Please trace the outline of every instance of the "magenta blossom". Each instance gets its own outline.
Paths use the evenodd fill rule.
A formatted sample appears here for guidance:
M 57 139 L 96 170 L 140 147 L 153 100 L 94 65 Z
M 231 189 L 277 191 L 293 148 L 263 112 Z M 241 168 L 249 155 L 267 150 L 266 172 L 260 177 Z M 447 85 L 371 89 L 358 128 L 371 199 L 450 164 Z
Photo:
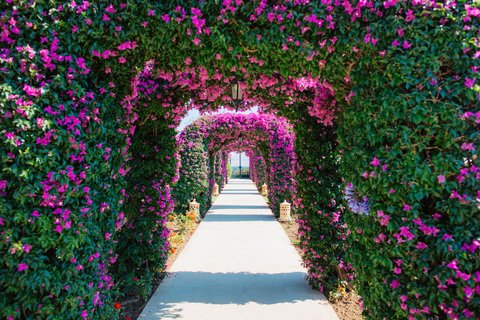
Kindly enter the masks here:
M 25 263 L 21 263 L 19 264 L 18 265 L 18 272 L 22 272 L 28 269 L 28 265 Z
M 469 88 L 473 88 L 474 85 L 476 81 L 476 79 L 472 78 L 465 78 L 465 80 L 464 85 Z
M 444 175 L 440 175 L 436 178 L 438 178 L 438 183 L 441 184 L 445 183 L 445 177 Z

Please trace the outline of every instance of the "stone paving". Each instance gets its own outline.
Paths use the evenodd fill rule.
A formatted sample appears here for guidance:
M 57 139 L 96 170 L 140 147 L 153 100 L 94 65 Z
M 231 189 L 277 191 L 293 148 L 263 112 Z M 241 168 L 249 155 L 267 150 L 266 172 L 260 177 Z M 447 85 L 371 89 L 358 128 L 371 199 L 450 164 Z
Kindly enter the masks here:
M 305 279 L 306 271 L 302 266 L 300 257 L 282 228 L 250 180 L 232 179 L 219 196 L 192 237 L 171 268 L 169 274 L 163 281 L 144 309 L 138 319 L 144 320 L 171 319 L 206 320 L 292 320 L 338 319 L 333 309 L 322 294 L 311 289 Z

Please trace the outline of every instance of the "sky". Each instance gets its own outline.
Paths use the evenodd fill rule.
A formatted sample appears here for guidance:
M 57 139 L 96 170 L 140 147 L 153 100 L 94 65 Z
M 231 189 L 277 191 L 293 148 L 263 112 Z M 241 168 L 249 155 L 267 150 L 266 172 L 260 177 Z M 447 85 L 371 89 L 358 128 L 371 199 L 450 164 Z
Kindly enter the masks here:
M 182 120 L 180 124 L 177 129 L 178 132 L 182 131 L 184 128 L 202 116 L 199 111 L 195 109 L 189 110 L 185 117 Z M 240 158 L 239 153 L 233 152 L 231 154 L 232 163 L 231 161 L 233 167 L 239 166 Z M 242 152 L 241 158 L 242 166 L 245 168 L 249 166 L 249 160 L 245 153 Z M 258 111 L 257 106 L 246 111 L 240 112 L 235 113 L 254 113 Z M 210 114 L 227 113 L 232 111 L 221 108 L 218 112 L 208 113 Z

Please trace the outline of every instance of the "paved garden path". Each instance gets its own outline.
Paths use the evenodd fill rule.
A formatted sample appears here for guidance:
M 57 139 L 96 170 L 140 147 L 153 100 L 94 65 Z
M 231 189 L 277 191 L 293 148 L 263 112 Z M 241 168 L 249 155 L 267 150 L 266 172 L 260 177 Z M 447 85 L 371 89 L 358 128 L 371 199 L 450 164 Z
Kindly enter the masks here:
M 250 180 L 236 180 L 232 179 L 222 192 L 192 237 L 171 268 L 170 273 L 163 281 L 144 309 L 138 319 L 237 320 L 321 320 L 338 319 L 333 310 L 323 295 L 311 289 L 305 280 L 306 272 L 301 265 L 301 259 L 287 236 Z

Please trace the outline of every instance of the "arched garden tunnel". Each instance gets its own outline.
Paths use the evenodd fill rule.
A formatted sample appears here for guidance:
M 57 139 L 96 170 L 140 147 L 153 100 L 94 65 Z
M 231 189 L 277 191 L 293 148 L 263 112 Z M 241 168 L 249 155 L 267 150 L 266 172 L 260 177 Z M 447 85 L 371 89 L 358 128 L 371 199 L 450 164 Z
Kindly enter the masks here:
M 179 178 L 175 127 L 189 108 L 212 112 L 221 106 L 233 109 L 230 85 L 239 82 L 244 94 L 240 110 L 253 106 L 289 120 L 295 133 L 294 204 L 298 211 L 302 247 L 311 285 L 329 294 L 341 280 L 351 281 L 363 299 L 365 316 L 370 319 L 474 318 L 480 313 L 479 282 L 479 146 L 478 21 L 480 14 L 478 3 L 470 1 L 323 1 L 312 3 L 305 1 L 210 1 L 154 2 L 146 1 L 74 2 L 52 1 L 45 3 L 12 0 L 0 4 L 0 66 L 2 73 L 0 88 L 0 153 L 2 164 L 0 175 L 0 316 L 9 319 L 57 318 L 72 319 L 117 319 L 114 297 L 131 289 L 149 293 L 154 275 L 163 269 L 168 249 L 165 217 L 175 206 L 171 189 Z
M 242 114 L 227 113 L 202 118 L 189 126 L 179 135 L 178 141 L 180 145 L 181 167 L 181 176 L 175 187 L 175 197 L 180 211 L 185 211 L 187 203 L 194 198 L 201 204 L 202 214 L 210 205 L 212 190 L 215 181 L 221 188 L 226 178 L 226 162 L 231 151 L 245 150 L 262 155 L 263 162 L 269 165 L 264 172 L 258 172 L 258 176 L 269 176 L 266 180 L 255 182 L 262 184 L 267 182 L 270 186 L 269 201 L 273 212 L 278 214 L 280 202 L 284 199 L 291 199 L 295 193 L 293 185 L 293 173 L 295 161 L 293 129 L 286 120 L 269 114 Z

